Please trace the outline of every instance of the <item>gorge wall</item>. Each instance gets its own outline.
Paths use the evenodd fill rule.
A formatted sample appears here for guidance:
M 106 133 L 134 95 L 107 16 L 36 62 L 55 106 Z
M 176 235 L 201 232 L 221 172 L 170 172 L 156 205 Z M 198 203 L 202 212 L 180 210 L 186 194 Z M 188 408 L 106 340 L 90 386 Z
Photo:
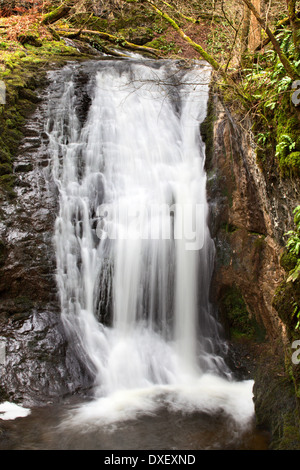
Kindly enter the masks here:
M 56 191 L 49 175 L 48 137 L 45 131 L 48 117 L 49 100 L 55 99 L 55 91 L 59 92 L 55 80 L 56 70 L 46 76 L 42 74 L 35 84 L 31 114 L 21 129 L 23 137 L 13 160 L 13 172 L 14 182 L 13 191 L 6 191 L 1 188 L 0 241 L 1 252 L 0 269 L 0 340 L 5 350 L 5 363 L 0 365 L 0 399 L 22 403 L 26 406 L 38 405 L 57 400 L 66 395 L 72 394 L 87 386 L 86 373 L 71 352 L 60 317 L 60 308 L 55 277 L 56 263 L 53 241 L 53 229 L 57 211 L 57 202 Z M 16 109 L 21 111 L 23 102 L 21 96 L 16 102 Z
M 272 437 L 272 447 L 297 446 L 297 422 L 290 416 L 297 415 L 297 393 L 299 370 L 291 362 L 291 343 L 294 338 L 286 319 L 289 315 L 288 308 L 283 304 L 274 300 L 281 290 L 285 291 L 287 287 L 286 280 L 287 274 L 281 261 L 284 250 L 284 233 L 293 228 L 293 210 L 299 203 L 299 181 L 281 178 L 277 170 L 267 175 L 262 169 L 256 157 L 256 149 L 252 139 L 250 120 L 234 116 L 215 94 L 210 101 L 207 119 L 201 129 L 206 139 L 207 149 L 208 194 L 211 210 L 211 230 L 216 243 L 216 266 L 211 291 L 213 300 L 218 304 L 219 313 L 233 349 L 239 344 L 236 354 L 237 362 L 242 362 L 244 353 L 240 346 L 247 344 L 255 347 L 252 353 L 253 374 L 255 378 L 254 397 L 258 423 L 270 429 Z M 293 429 L 291 440 L 286 437 L 286 428 Z

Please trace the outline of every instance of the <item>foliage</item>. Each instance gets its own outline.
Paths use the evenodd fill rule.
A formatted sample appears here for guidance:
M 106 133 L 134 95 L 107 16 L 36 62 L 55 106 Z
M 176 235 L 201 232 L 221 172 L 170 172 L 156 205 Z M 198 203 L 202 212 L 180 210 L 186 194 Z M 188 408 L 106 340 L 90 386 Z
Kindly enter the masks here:
M 300 278 L 300 205 L 295 208 L 293 212 L 294 216 L 294 222 L 296 227 L 295 230 L 287 231 L 286 235 L 288 238 L 286 245 L 288 252 L 297 257 L 297 261 L 295 267 L 289 272 L 289 276 L 287 282 L 293 282 Z M 299 313 L 300 316 L 300 310 Z
M 295 229 L 289 231 L 284 235 L 287 237 L 286 246 L 286 252 L 282 255 L 281 264 L 288 273 L 287 279 L 280 286 L 275 295 L 273 303 L 279 314 L 283 320 L 289 327 L 291 331 L 299 333 L 300 329 L 300 299 L 299 295 L 300 281 L 300 204 L 293 210 L 294 217 Z
M 299 120 L 295 106 L 291 104 L 292 86 L 293 81 L 287 74 L 275 51 L 268 50 L 263 53 L 256 54 L 256 65 L 249 63 L 244 72 L 243 82 L 244 90 L 251 98 L 251 112 L 254 122 L 254 132 L 257 145 L 257 151 L 258 159 L 268 171 L 275 165 L 279 170 L 282 177 L 300 177 L 300 147 Z M 300 71 L 300 56 L 293 43 L 291 30 L 282 29 L 277 37 L 283 50 L 295 68 Z
M 254 339 L 259 342 L 264 336 L 264 331 L 261 325 L 258 325 L 254 317 L 249 314 L 247 307 L 241 292 L 237 286 L 233 285 L 234 286 L 227 287 L 226 291 L 223 295 L 222 300 L 222 311 L 223 321 L 226 323 L 229 330 L 229 337 L 237 339 Z
M 46 2 L 42 0 L 27 0 L 24 2 L 19 2 L 13 1 L 3 0 L 1 1 L 0 16 L 3 17 L 9 17 L 17 14 L 22 15 L 26 14 L 29 12 L 33 13 L 34 12 L 38 12 L 42 10 L 45 6 Z

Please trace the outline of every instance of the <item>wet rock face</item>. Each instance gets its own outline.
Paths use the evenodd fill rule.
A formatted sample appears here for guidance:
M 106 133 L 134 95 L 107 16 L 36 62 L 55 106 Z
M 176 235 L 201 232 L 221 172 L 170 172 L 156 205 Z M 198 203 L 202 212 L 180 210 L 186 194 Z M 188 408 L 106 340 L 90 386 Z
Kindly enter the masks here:
M 11 319 L 2 326 L 2 338 L 6 345 L 6 363 L 0 367 L 1 373 L 1 380 L 0 385 L 5 398 L 13 401 L 20 402 L 26 406 L 32 406 L 56 401 L 60 398 L 76 392 L 82 385 L 83 372 L 78 364 L 70 354 L 63 329 L 58 315 L 47 306 L 47 311 L 32 311 L 25 320 L 17 320 Z
M 0 234 L 0 338 L 5 347 L 5 364 L 0 365 L 0 399 L 4 397 L 28 404 L 54 400 L 69 393 L 74 393 L 81 387 L 88 386 L 89 380 L 81 366 L 73 357 L 60 318 L 60 308 L 57 294 L 55 274 L 56 264 L 53 242 L 54 224 L 57 212 L 57 193 L 52 181 L 47 146 L 47 136 L 44 131 L 47 118 L 48 100 L 54 96 L 49 96 L 49 88 L 40 93 L 41 102 L 23 130 L 24 138 L 14 161 L 14 170 L 16 181 L 13 198 L 1 193 Z
M 283 246 L 283 235 L 291 226 L 293 209 L 297 204 L 299 196 L 292 183 L 284 182 L 278 177 L 278 181 L 268 180 L 257 165 L 255 151 L 247 134 L 239 129 L 230 115 L 216 100 L 213 105 L 214 121 L 211 128 L 214 151 L 210 153 L 206 162 L 208 177 L 208 194 L 211 210 L 211 231 L 216 243 L 217 250 L 215 275 L 212 288 L 212 293 L 216 301 L 221 305 L 224 294 L 234 286 L 240 291 L 249 313 L 265 329 L 267 337 L 285 339 L 285 328 L 272 304 L 274 293 L 285 275 L 279 261 Z

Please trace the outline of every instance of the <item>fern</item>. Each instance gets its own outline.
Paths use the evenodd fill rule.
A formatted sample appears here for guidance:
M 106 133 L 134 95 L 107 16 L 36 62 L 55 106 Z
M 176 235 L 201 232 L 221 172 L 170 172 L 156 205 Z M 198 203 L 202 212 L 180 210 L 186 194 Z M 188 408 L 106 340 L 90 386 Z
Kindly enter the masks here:
M 286 247 L 288 251 L 293 254 L 298 258 L 296 265 L 289 273 L 288 277 L 287 282 L 294 282 L 300 278 L 300 205 L 295 208 L 293 212 L 294 216 L 294 222 L 296 226 L 295 230 L 288 231 L 285 235 L 289 237 L 286 243 Z

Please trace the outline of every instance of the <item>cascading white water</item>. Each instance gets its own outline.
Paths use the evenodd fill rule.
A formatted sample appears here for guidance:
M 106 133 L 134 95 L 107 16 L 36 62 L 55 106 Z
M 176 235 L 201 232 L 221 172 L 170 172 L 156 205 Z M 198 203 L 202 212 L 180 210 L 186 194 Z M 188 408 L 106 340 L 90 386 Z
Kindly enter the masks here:
M 157 63 L 147 60 L 104 61 L 95 65 L 92 80 L 91 104 L 86 121 L 82 127 L 77 116 L 75 86 L 70 70 L 61 99 L 48 127 L 53 176 L 58 189 L 60 207 L 55 228 L 55 241 L 57 257 L 57 278 L 64 324 L 85 363 L 95 378 L 95 400 L 79 409 L 75 419 L 95 419 L 106 422 L 133 417 L 139 412 L 148 412 L 163 403 L 176 409 L 224 410 L 246 421 L 252 417 L 251 382 L 235 382 L 218 352 L 222 346 L 218 333 L 219 325 L 214 317 L 209 299 L 209 291 L 214 258 L 214 245 L 207 225 L 208 205 L 206 200 L 205 147 L 200 136 L 199 126 L 206 114 L 210 69 L 201 63 L 187 70 L 170 61 Z

